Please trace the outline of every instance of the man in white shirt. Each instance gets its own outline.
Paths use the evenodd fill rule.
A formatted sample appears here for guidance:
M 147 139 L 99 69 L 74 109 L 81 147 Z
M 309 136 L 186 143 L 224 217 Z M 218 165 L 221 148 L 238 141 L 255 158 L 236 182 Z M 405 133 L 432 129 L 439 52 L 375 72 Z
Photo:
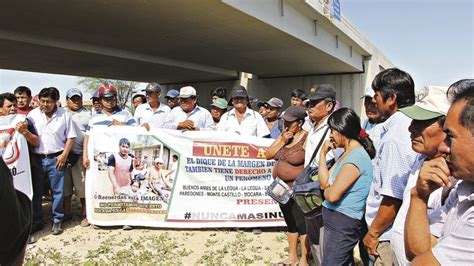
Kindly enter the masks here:
M 166 105 L 160 103 L 161 90 L 161 86 L 156 83 L 149 83 L 145 90 L 147 102 L 142 104 L 137 107 L 134 114 L 134 118 L 138 124 L 144 127 L 148 130 L 151 128 L 162 128 L 167 115 L 170 111 L 170 108 Z
M 465 79 L 452 84 L 447 92 L 452 103 L 443 126 L 446 138 L 437 149 L 444 155 L 424 163 L 420 171 L 416 186 L 411 191 L 411 199 L 405 226 L 405 246 L 407 258 L 412 261 L 412 265 L 474 265 L 473 249 L 474 245 L 474 152 L 474 123 L 473 119 L 474 113 L 474 79 Z M 428 216 L 427 212 L 428 200 L 431 194 L 440 187 L 448 187 L 452 183 L 450 176 L 460 180 L 456 186 L 451 192 L 443 207 L 434 211 Z
M 413 105 L 415 101 L 414 82 L 409 74 L 397 68 L 391 68 L 378 73 L 372 83 L 372 87 L 376 93 L 374 97 L 379 113 L 382 117 L 387 117 L 386 121 L 380 124 L 382 129 L 376 156 L 373 160 L 374 168 L 373 178 L 366 204 L 366 210 L 365 219 L 368 227 L 368 231 L 363 240 L 364 244 L 369 254 L 376 265 L 393 265 L 393 253 L 390 246 L 391 228 L 402 202 L 404 189 L 411 171 L 416 161 L 417 153 L 412 150 L 410 134 L 408 130 L 412 120 L 404 114 L 397 111 L 401 108 Z
M 330 114 L 334 111 L 336 100 L 336 92 L 333 86 L 329 84 L 322 84 L 312 86 L 317 89 L 303 102 L 305 106 L 310 119 L 310 128 L 305 146 L 305 166 L 310 165 L 313 167 L 317 167 L 319 163 L 319 155 L 322 144 L 325 140 L 329 139 L 330 134 L 327 120 Z M 321 264 L 322 260 L 322 243 L 320 242 L 323 238 L 323 222 L 320 212 L 312 217 L 306 217 L 306 225 L 308 237 L 310 241 L 312 254 L 317 264 Z M 327 159 L 328 161 L 334 158 L 334 154 L 332 151 L 327 153 Z M 313 155 L 320 142 L 321 144 L 315 156 L 313 157 Z M 311 162 L 311 158 L 315 158 Z
M 390 242 L 393 252 L 395 256 L 394 261 L 396 265 L 406 265 L 410 263 L 406 260 L 404 245 L 404 228 L 406 215 L 410 204 L 410 194 L 411 190 L 416 184 L 421 166 L 424 161 L 428 161 L 441 156 L 441 154 L 438 150 L 438 146 L 445 138 L 445 134 L 443 128 L 445 117 L 450 106 L 447 96 L 447 88 L 430 86 L 419 91 L 415 105 L 400 109 L 400 111 L 410 118 L 413 119 L 409 128 L 412 145 L 412 149 L 419 154 L 416 162 L 410 174 L 404 191 L 402 204 L 393 224 Z M 432 193 L 430 199 L 430 207 L 437 206 L 441 206 L 441 188 L 436 193 Z
M 232 132 L 241 135 L 263 137 L 268 136 L 270 132 L 264 120 L 260 114 L 250 108 L 249 101 L 249 97 L 247 91 L 244 87 L 239 85 L 234 87 L 231 92 L 231 97 L 228 104 L 235 107 L 222 116 L 219 123 L 217 125 L 217 131 L 221 131 Z
M 33 227 L 41 228 L 43 223 L 42 203 L 43 185 L 43 178 L 47 175 L 50 181 L 52 194 L 52 234 L 57 235 L 62 233 L 61 223 L 64 217 L 63 208 L 64 176 L 65 166 L 69 153 L 73 147 L 74 141 L 77 135 L 70 114 L 66 112 L 63 108 L 58 108 L 56 103 L 59 99 L 59 94 L 57 89 L 53 87 L 41 89 L 39 96 L 40 107 L 33 110 L 27 115 L 28 119 L 37 132 L 40 139 L 40 145 L 33 148 L 35 166 L 33 172 Z
M 213 122 L 212 116 L 208 110 L 204 108 L 197 105 L 197 99 L 198 97 L 195 89 L 191 86 L 186 86 L 180 89 L 180 93 L 178 97 L 180 106 L 171 110 L 168 114 L 165 120 L 163 127 L 170 129 L 175 129 L 185 131 L 208 130 L 212 130 Z

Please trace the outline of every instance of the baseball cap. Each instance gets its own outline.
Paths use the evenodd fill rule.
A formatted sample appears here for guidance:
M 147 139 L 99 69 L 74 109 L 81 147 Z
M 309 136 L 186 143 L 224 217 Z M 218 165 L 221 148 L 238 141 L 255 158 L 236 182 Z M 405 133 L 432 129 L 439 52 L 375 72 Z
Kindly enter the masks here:
M 99 97 L 99 98 L 108 97 L 116 96 L 117 92 L 116 88 L 113 86 L 108 84 L 104 84 L 106 85 L 101 86 L 98 91 Z
M 161 92 L 161 88 L 160 84 L 156 83 L 149 83 L 146 88 L 141 91 L 152 92 Z
M 97 98 L 98 100 L 99 96 L 99 92 L 100 91 L 96 90 L 90 99 L 93 100 L 91 99 Z
M 165 162 L 162 160 L 163 159 L 159 157 L 154 160 L 155 163 L 159 163 L 163 164 Z
M 270 107 L 279 108 L 283 107 L 283 101 L 281 99 L 274 97 L 272 97 L 272 98 L 268 100 L 265 104 L 267 108 Z
M 227 107 L 228 105 L 226 100 L 222 98 L 219 98 L 215 99 L 213 103 L 210 105 L 216 107 L 220 109 L 227 109 Z
M 191 86 L 185 86 L 180 89 L 180 94 L 179 92 L 178 98 L 184 98 L 195 97 L 197 95 L 196 92 L 195 88 Z
M 439 86 L 426 86 L 418 92 L 416 101 L 414 105 L 400 109 L 400 111 L 409 117 L 415 120 L 428 120 L 436 118 L 447 114 L 450 104 L 447 96 L 447 92 L 448 88 Z
M 328 98 L 335 99 L 336 97 L 336 92 L 333 86 L 329 84 L 321 84 L 312 86 L 316 88 L 316 90 L 313 94 L 309 95 L 308 99 L 311 100 L 318 100 Z
M 361 99 L 366 98 L 364 97 L 369 97 L 373 98 L 375 94 L 375 91 L 373 90 L 371 86 L 370 86 L 366 88 L 365 89 L 363 95 L 362 94 Z
M 238 85 L 232 88 L 230 99 L 237 97 L 248 97 L 248 95 L 247 91 L 244 86 Z
M 174 98 L 178 97 L 179 93 L 177 90 L 173 89 L 172 89 L 168 91 L 165 97 L 166 98 L 170 98 L 174 99 Z
M 265 106 L 265 102 L 259 101 L 257 104 L 257 108 L 259 108 L 263 106 L 266 108 Z
M 74 96 L 78 96 L 82 98 L 83 96 L 81 91 L 77 88 L 72 88 L 68 90 L 66 94 L 66 99 L 69 99 L 73 97 Z
M 294 121 L 300 119 L 304 119 L 307 115 L 305 108 L 301 106 L 290 106 L 285 110 L 283 115 L 282 118 L 286 121 L 290 121 L 288 122 Z

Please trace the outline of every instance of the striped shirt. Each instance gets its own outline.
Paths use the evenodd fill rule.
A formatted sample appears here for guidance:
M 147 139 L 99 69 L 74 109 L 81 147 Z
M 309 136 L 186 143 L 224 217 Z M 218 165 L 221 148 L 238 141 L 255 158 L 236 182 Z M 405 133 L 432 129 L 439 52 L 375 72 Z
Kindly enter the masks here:
M 109 126 L 112 124 L 113 120 L 124 123 L 127 125 L 135 126 L 137 124 L 130 112 L 129 112 L 118 107 L 109 115 L 103 112 L 102 110 L 97 112 L 90 120 L 85 134 L 89 136 L 90 130 L 91 130 L 95 127 L 105 126 Z

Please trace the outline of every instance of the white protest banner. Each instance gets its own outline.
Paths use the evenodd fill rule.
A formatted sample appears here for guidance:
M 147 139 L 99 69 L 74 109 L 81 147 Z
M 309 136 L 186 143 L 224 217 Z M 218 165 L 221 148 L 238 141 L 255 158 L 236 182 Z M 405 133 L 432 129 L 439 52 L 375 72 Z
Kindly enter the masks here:
M 18 132 L 15 128 L 17 123 L 27 121 L 24 115 L 8 115 L 6 116 L 0 116 L 0 152 L 6 164 L 11 171 L 13 178 L 15 189 L 19 190 L 32 199 L 33 194 L 31 178 L 31 172 L 28 147 L 27 142 L 23 135 Z
M 114 126 L 95 129 L 91 132 L 89 144 L 89 158 L 91 163 L 86 176 L 87 215 L 90 223 L 103 226 L 122 225 L 178 228 L 229 227 L 261 227 L 284 226 L 284 220 L 278 204 L 266 194 L 266 189 L 273 181 L 271 172 L 275 161 L 265 160 L 265 150 L 274 140 L 254 137 L 245 137 L 226 132 L 191 131 L 185 132 L 174 130 L 157 129 L 149 132 L 140 127 Z M 178 159 L 175 163 L 173 157 Z

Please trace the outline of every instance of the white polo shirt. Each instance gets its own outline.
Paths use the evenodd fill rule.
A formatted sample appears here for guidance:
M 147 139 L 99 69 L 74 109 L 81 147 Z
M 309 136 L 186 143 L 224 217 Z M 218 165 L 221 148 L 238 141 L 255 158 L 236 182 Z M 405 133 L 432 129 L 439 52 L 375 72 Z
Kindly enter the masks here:
M 233 109 L 223 114 L 220 121 L 217 125 L 217 131 L 224 131 L 238 133 L 236 134 L 247 136 L 254 136 L 261 137 L 271 134 L 264 120 L 261 115 L 257 112 L 247 107 L 242 120 L 239 124 L 236 116 L 236 112 L 234 108 Z
M 161 103 L 158 108 L 154 112 L 148 102 L 144 104 L 140 105 L 136 108 L 134 115 L 134 119 L 139 125 L 143 125 L 144 123 L 148 123 L 151 128 L 163 128 L 165 120 L 167 115 L 171 110 L 168 106 Z
M 213 130 L 212 127 L 214 122 L 210 113 L 208 110 L 197 105 L 189 114 L 188 114 L 183 111 L 181 107 L 177 107 L 172 109 L 167 115 L 164 124 L 163 128 L 173 129 L 177 129 L 179 123 L 186 120 L 191 120 L 194 122 L 194 126 L 202 130 Z
M 40 141 L 40 145 L 33 148 L 33 152 L 37 154 L 50 154 L 59 152 L 64 150 L 67 139 L 72 139 L 77 137 L 77 135 L 73 122 L 69 113 L 62 108 L 57 108 L 51 118 L 48 118 L 40 108 L 36 108 L 29 112 L 27 117 L 38 134 Z

